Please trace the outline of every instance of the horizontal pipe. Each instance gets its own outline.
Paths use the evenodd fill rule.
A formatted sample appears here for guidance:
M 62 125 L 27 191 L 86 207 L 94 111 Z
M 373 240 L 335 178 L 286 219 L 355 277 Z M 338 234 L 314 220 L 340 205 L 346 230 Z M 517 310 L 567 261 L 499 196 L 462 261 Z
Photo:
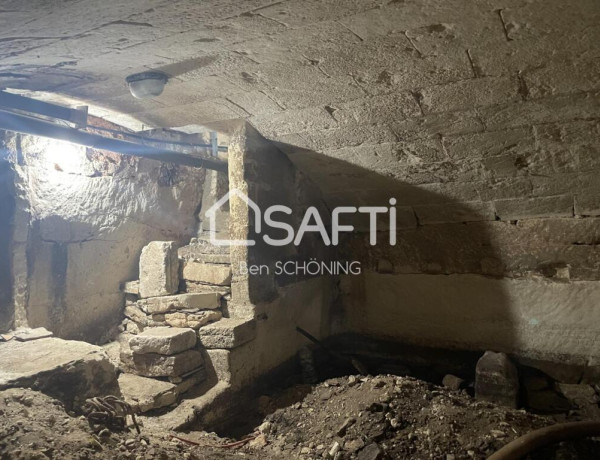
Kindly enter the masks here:
M 95 131 L 103 131 L 108 132 L 112 134 L 118 134 L 124 136 L 143 141 L 161 143 L 167 143 L 180 146 L 191 148 L 203 148 L 212 149 L 212 144 L 200 143 L 191 143 L 171 140 L 167 141 L 146 136 L 134 133 L 120 131 L 113 129 L 103 127 L 94 126 L 90 127 Z M 218 151 L 223 152 L 227 152 L 229 147 L 225 146 L 218 146 Z
M 0 111 L 0 129 L 65 141 L 101 150 L 106 150 L 127 155 L 140 157 L 187 166 L 203 168 L 219 171 L 226 172 L 228 167 L 227 162 L 201 158 L 190 155 L 112 138 L 109 138 L 72 128 L 17 114 Z
M 64 120 L 84 127 L 87 123 L 87 112 L 81 110 L 73 109 L 50 103 L 33 99 L 15 94 L 0 91 L 0 106 L 2 107 L 36 113 L 45 116 Z

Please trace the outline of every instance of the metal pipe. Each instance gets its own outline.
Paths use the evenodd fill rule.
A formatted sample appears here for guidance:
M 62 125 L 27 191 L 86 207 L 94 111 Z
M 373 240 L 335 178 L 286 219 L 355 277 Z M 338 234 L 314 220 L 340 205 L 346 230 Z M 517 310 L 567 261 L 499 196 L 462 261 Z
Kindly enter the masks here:
M 30 98 L 15 94 L 0 91 L 0 106 L 9 109 L 13 109 L 40 114 L 47 117 L 61 119 L 75 124 L 81 127 L 85 127 L 87 123 L 87 110 L 82 110 L 72 109 L 58 105 Z
M 594 421 L 585 421 L 581 422 L 573 422 L 551 425 L 528 433 L 514 440 L 487 458 L 487 460 L 513 460 L 525 457 L 528 454 L 548 445 L 584 437 L 595 437 L 600 436 L 600 422 Z
M 209 169 L 224 172 L 228 169 L 227 163 L 222 161 L 201 158 L 190 155 L 112 138 L 108 138 L 76 129 L 13 113 L 0 111 L 0 129 L 66 141 L 97 149 L 104 150 L 166 162 L 182 165 Z

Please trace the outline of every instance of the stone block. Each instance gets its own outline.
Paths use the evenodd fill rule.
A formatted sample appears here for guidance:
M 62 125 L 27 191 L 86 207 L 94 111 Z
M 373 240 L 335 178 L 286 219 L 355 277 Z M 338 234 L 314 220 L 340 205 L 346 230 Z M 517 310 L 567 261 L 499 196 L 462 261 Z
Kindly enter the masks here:
M 194 350 L 190 350 L 171 356 L 167 356 L 156 354 L 138 354 L 132 353 L 130 356 L 126 351 L 122 350 L 122 356 L 125 352 L 127 359 L 131 360 L 132 366 L 136 374 L 148 377 L 160 377 L 179 376 L 201 366 L 204 362 L 202 354 L 198 351 Z
M 559 95 L 548 98 L 525 101 L 511 101 L 488 107 L 481 108 L 479 112 L 487 128 L 491 131 L 514 127 L 557 122 L 595 118 L 600 114 L 600 95 L 592 93 Z
M 44 338 L 39 340 L 23 342 L 14 340 L 0 345 L 0 390 L 17 387 L 28 388 L 45 393 L 63 402 L 68 410 L 79 409 L 86 399 L 97 396 L 120 395 L 117 383 L 116 370 L 105 351 L 100 347 L 83 342 L 62 340 L 58 338 Z
M 170 311 L 181 310 L 194 310 L 215 309 L 220 307 L 220 303 L 221 295 L 217 292 L 201 292 L 197 293 L 192 293 L 180 294 L 172 296 L 156 297 L 146 299 L 142 299 L 137 302 L 138 307 L 147 314 L 155 314 L 166 313 Z
M 135 295 L 139 295 L 140 291 L 140 284 L 139 280 L 135 280 L 137 281 L 128 281 L 124 283 L 123 282 L 122 291 L 126 294 Z
M 177 292 L 179 284 L 179 260 L 177 254 L 176 242 L 154 241 L 143 248 L 139 263 L 140 279 L 139 293 L 142 298 L 170 295 Z
M 519 378 L 517 369 L 505 353 L 497 353 L 487 350 L 477 363 L 476 368 L 475 395 L 477 399 L 485 400 L 496 404 L 513 408 L 518 408 Z
M 511 153 L 530 153 L 534 148 L 534 138 L 531 127 L 521 127 L 520 128 L 488 132 L 466 134 L 462 135 L 445 137 L 443 140 L 445 148 L 449 156 L 454 159 L 473 158 L 482 158 Z
M 164 320 L 167 325 L 174 327 L 185 327 L 194 329 L 198 329 L 203 326 L 212 322 L 220 320 L 222 317 L 222 313 L 217 310 L 205 310 L 193 313 L 180 312 L 172 313 L 168 313 L 164 315 Z
M 229 350 L 223 349 L 209 349 L 205 350 L 207 372 L 210 377 L 215 376 L 219 382 L 224 382 L 229 383 L 234 387 L 240 387 L 249 382 L 254 371 L 254 350 L 251 342 L 237 348 Z
M 570 195 L 562 195 L 551 197 L 542 197 L 527 199 L 517 199 L 499 200 L 494 202 L 497 216 L 502 220 L 515 220 L 531 218 L 552 217 L 573 217 L 574 198 Z
M 442 385 L 447 388 L 454 391 L 458 391 L 460 389 L 464 386 L 466 382 L 461 378 L 451 374 L 446 374 L 448 375 L 445 375 L 442 381 Z
M 177 386 L 172 383 L 150 378 L 140 376 L 132 374 L 122 373 L 119 377 L 118 382 L 125 402 L 129 403 L 136 412 L 141 413 L 147 412 L 151 410 L 169 406 L 175 403 L 178 398 Z
M 240 346 L 252 340 L 256 337 L 256 322 L 252 320 L 225 318 L 213 324 L 208 325 L 199 329 L 198 334 L 201 345 L 208 349 L 232 349 Z
M 532 70 L 525 73 L 524 78 L 530 97 L 535 98 L 552 96 L 552 95 L 586 91 L 593 91 L 600 88 L 600 63 L 594 59 L 580 61 L 576 63 L 555 63 L 551 66 L 545 66 L 538 68 L 532 65 Z
M 124 311 L 124 315 L 143 329 L 147 327 L 157 327 L 165 325 L 160 321 L 156 321 L 152 316 L 147 314 L 143 311 L 136 305 L 127 305 Z
M 196 334 L 192 329 L 184 328 L 160 327 L 146 329 L 141 333 L 131 338 L 129 345 L 133 353 L 142 354 L 154 353 L 164 355 L 173 355 L 193 348 L 196 343 Z
M 184 261 L 183 273 L 183 277 L 185 280 L 213 285 L 229 285 L 231 282 L 232 273 L 230 265 L 220 264 L 214 264 L 192 261 Z
M 450 203 L 435 205 L 414 206 L 414 210 L 421 225 L 458 222 L 494 221 L 495 217 L 494 209 L 491 203 L 475 202 L 467 203 Z
M 578 194 L 575 198 L 575 214 L 579 216 L 600 216 L 600 192 L 592 195 L 580 195 Z
M 513 100 L 519 100 L 518 87 L 516 79 L 505 77 L 486 77 L 484 78 L 472 79 L 441 85 L 434 86 L 423 89 L 421 93 L 422 98 L 421 103 L 423 110 L 426 114 L 434 112 L 445 112 L 468 109 L 479 106 L 487 106 Z

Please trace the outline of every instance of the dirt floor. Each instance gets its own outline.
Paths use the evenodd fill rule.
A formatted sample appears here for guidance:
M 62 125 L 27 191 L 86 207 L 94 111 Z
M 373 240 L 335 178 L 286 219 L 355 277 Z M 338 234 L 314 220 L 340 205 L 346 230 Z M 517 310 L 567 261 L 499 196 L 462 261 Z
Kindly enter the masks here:
M 32 390 L 13 389 L 0 392 L 0 459 L 43 459 L 246 459 L 255 460 L 312 459 L 438 459 L 442 460 L 484 458 L 520 435 L 555 422 L 554 418 L 529 414 L 522 410 L 510 410 L 475 400 L 463 390 L 453 391 L 410 377 L 384 376 L 369 377 L 351 376 L 331 379 L 317 385 L 297 385 L 270 397 L 264 396 L 258 400 L 259 411 L 264 415 L 246 435 L 240 435 L 241 440 L 253 438 L 246 442 L 202 432 L 176 434 L 180 439 L 173 438 L 167 433 L 135 432 L 114 433 L 108 430 L 92 431 L 85 417 L 69 416 L 58 401 Z M 590 439 L 580 442 L 556 446 L 536 454 L 532 459 L 562 459 L 597 458 L 600 444 Z

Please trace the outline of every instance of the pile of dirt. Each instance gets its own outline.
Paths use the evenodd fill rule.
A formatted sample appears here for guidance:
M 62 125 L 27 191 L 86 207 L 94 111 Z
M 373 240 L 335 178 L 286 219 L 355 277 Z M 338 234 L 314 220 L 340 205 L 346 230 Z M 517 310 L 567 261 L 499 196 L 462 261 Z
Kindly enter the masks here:
M 263 396 L 257 401 L 259 409 L 267 417 L 239 419 L 237 427 L 239 436 L 220 437 L 215 434 L 198 431 L 177 434 L 141 428 L 142 434 L 138 436 L 135 431 L 113 432 L 107 429 L 93 430 L 85 417 L 67 413 L 61 403 L 44 394 L 26 389 L 0 390 L 0 459 L 22 460 L 71 459 L 151 460 L 188 459 L 308 460 L 325 459 L 337 460 L 434 459 L 447 460 L 485 458 L 512 440 L 528 432 L 556 422 L 549 417 L 530 414 L 522 410 L 511 410 L 475 400 L 463 390 L 454 391 L 412 378 L 385 375 L 372 377 L 355 376 L 335 378 L 317 385 L 297 385 L 271 396 Z M 600 449 L 600 444 L 592 440 L 583 440 L 576 443 L 554 446 L 535 454 L 531 459 L 595 459 Z M 244 426 L 250 426 L 244 435 Z
M 263 449 L 283 454 L 288 458 L 314 459 L 319 458 L 372 460 L 385 459 L 456 459 L 485 458 L 509 442 L 533 430 L 555 423 L 552 418 L 530 414 L 522 410 L 513 410 L 475 400 L 464 391 L 453 391 L 409 377 L 385 376 L 367 377 L 352 376 L 332 379 L 314 387 L 302 400 L 290 406 L 279 409 L 268 415 L 258 429 L 264 436 Z M 556 446 L 539 453 L 537 458 L 595 458 L 600 444 L 587 440 L 576 444 L 559 446 L 559 455 Z M 262 404 L 278 405 L 278 397 L 267 402 L 263 397 Z
M 137 435 L 135 431 L 113 432 L 106 429 L 96 433 L 90 427 L 85 417 L 66 414 L 63 404 L 41 393 L 26 389 L 8 389 L 0 392 L 0 460 L 44 460 L 51 459 L 70 460 L 103 459 L 120 460 L 124 459 L 147 460 L 160 460 L 183 459 L 198 460 L 237 459 L 244 458 L 250 460 L 281 460 L 283 457 L 246 452 L 241 458 L 237 449 L 222 448 L 224 441 L 209 433 L 195 433 L 191 436 L 199 446 L 192 445 L 170 438 L 169 433 L 148 433 L 142 428 L 142 435 Z

